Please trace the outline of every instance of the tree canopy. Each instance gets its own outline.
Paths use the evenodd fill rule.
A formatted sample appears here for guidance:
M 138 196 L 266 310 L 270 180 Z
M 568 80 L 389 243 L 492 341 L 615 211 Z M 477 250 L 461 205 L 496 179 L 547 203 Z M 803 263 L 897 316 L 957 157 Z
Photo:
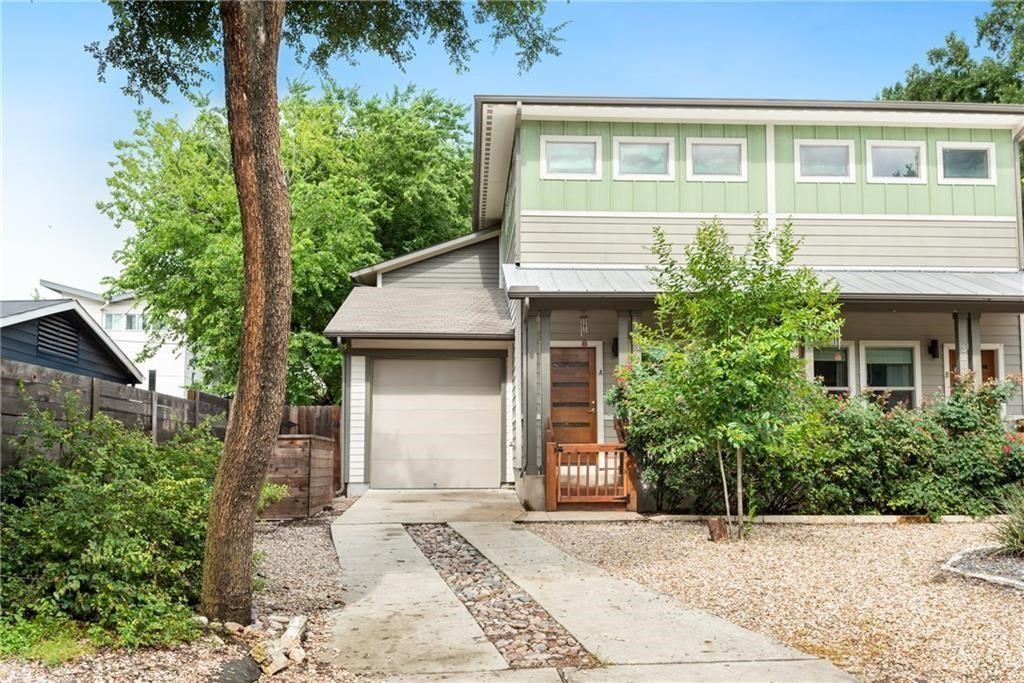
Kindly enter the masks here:
M 559 26 L 546 26 L 543 21 L 545 0 L 479 0 L 470 6 L 450 0 L 392 0 L 387 2 L 292 2 L 286 3 L 282 39 L 303 62 L 325 73 L 332 59 L 342 58 L 353 64 L 360 53 L 376 53 L 402 65 L 414 58 L 416 41 L 425 37 L 430 43 L 441 42 L 457 72 L 467 70 L 469 57 L 479 49 L 480 40 L 473 36 L 472 25 L 488 25 L 493 43 L 510 41 L 515 45 L 519 68 L 525 70 L 546 54 L 558 55 Z M 107 0 L 114 16 L 109 27 L 112 36 L 105 45 L 97 41 L 86 48 L 97 59 L 99 79 L 103 80 L 109 68 L 123 69 L 128 77 L 123 92 L 140 99 L 147 93 L 164 100 L 170 87 L 189 92 L 211 77 L 210 66 L 222 57 L 222 24 L 217 1 L 154 2 L 143 0 Z
M 881 90 L 880 97 L 887 100 L 938 101 L 981 103 L 1024 103 L 1024 5 L 1017 0 L 996 0 L 989 11 L 976 19 L 976 47 L 985 46 L 989 54 L 974 56 L 966 39 L 953 32 L 947 35 L 943 46 L 934 48 L 927 53 L 927 67 L 916 63 L 908 69 L 903 80 Z
M 348 271 L 468 232 L 471 208 L 471 152 L 465 106 L 410 87 L 385 97 L 361 98 L 357 92 L 326 81 L 318 95 L 309 85 L 293 84 L 281 102 L 282 155 L 292 203 L 293 306 L 288 362 L 287 400 L 292 403 L 334 402 L 339 398 L 341 354 L 321 332 L 350 289 Z M 140 111 L 133 138 L 118 142 L 108 183 L 112 199 L 99 206 L 116 224 L 133 224 L 137 231 L 115 255 L 123 272 L 107 282 L 113 291 L 134 291 L 147 302 L 152 345 L 171 340 L 182 343 L 194 357 L 203 389 L 217 393 L 232 393 L 238 366 L 243 294 L 241 221 L 232 170 L 225 112 L 204 98 L 195 97 L 196 119 L 187 125 L 177 117 L 156 121 L 149 112 Z

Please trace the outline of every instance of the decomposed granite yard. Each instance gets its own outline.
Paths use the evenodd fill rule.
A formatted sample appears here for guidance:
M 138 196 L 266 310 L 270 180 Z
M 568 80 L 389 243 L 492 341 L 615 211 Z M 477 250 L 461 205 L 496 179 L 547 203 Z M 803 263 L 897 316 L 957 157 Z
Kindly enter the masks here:
M 812 654 L 823 656 L 865 681 L 1024 681 L 1024 592 L 941 573 L 940 565 L 958 550 L 988 544 L 986 524 L 825 526 L 759 525 L 744 543 L 711 544 L 704 525 L 669 522 L 620 524 L 534 524 L 531 530 L 574 556 L 678 598 L 688 606 L 700 608 Z

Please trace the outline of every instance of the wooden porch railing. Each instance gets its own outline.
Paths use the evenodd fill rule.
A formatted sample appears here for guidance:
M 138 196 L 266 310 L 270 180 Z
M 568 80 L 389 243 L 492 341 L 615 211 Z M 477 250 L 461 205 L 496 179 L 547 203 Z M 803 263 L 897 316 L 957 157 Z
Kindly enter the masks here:
M 623 443 L 559 444 L 549 440 L 546 445 L 545 473 L 546 479 L 546 509 L 552 512 L 561 506 L 637 510 L 637 494 L 635 486 L 635 464 Z

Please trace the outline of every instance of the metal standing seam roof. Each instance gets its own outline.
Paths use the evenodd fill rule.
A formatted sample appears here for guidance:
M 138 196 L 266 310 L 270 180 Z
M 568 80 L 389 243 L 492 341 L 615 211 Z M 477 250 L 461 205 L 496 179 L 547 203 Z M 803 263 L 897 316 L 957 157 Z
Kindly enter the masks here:
M 326 327 L 324 334 L 330 337 L 347 338 L 419 338 L 512 339 L 513 331 L 507 297 L 501 289 L 455 289 L 445 288 L 355 287 Z
M 848 301 L 861 300 L 980 301 L 1024 302 L 1024 273 L 1017 271 L 832 270 L 815 269 L 823 280 L 835 280 L 839 286 L 841 298 Z M 507 291 L 510 298 L 523 298 L 529 296 L 587 296 L 630 297 L 653 295 L 657 292 L 653 271 L 648 268 L 610 268 L 520 267 L 506 263 L 503 267 Z

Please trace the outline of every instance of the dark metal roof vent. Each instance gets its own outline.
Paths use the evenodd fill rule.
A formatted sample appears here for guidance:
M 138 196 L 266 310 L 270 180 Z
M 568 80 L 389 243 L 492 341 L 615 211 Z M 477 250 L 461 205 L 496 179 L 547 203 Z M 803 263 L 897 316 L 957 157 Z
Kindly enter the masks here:
M 65 318 L 58 316 L 41 317 L 38 322 L 37 350 L 42 353 L 70 360 L 79 360 L 79 333 L 76 327 Z

